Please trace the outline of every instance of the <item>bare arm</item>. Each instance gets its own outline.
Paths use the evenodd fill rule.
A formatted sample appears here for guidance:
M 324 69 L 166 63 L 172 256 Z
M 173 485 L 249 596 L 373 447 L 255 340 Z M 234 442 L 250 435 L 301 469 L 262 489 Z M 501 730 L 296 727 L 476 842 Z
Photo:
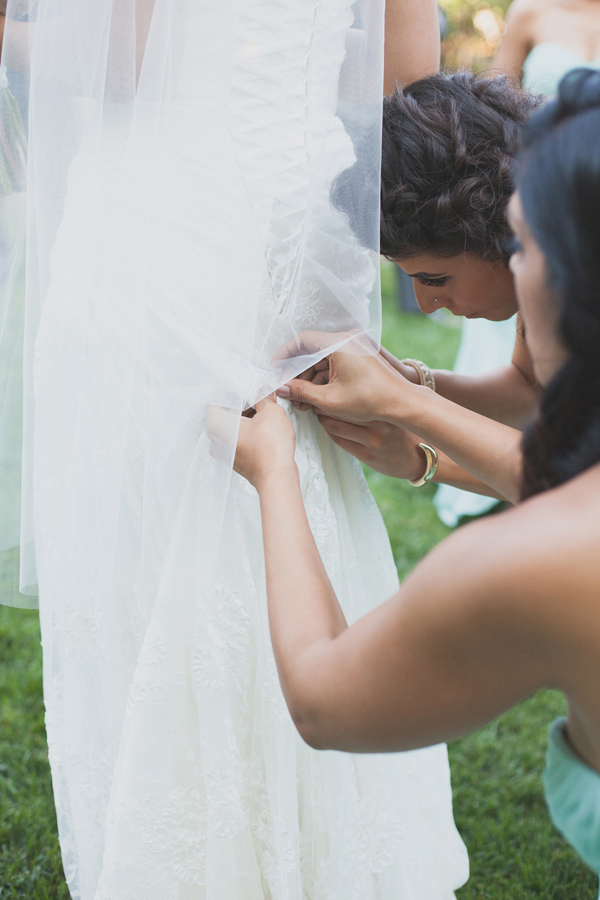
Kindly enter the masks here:
M 412 573 L 395 596 L 332 639 L 323 635 L 302 650 L 285 689 L 297 712 L 297 726 L 303 738 L 315 747 L 361 752 L 406 750 L 453 739 L 478 728 L 552 680 L 547 649 L 506 594 L 506 580 L 502 579 L 493 543 L 495 529 L 486 528 L 486 523 L 478 523 L 476 535 L 471 526 L 455 534 L 436 550 Z M 268 583 L 270 611 L 280 602 L 282 595 Z M 304 600 L 300 583 L 297 595 L 286 602 L 301 610 Z M 274 644 L 283 640 L 283 628 L 271 631 Z M 263 522 L 272 514 L 274 508 L 266 503 Z M 273 540 L 266 553 L 282 552 Z M 294 624 L 288 617 L 284 627 L 292 631 Z
M 454 463 L 493 489 L 497 494 L 514 504 L 519 501 L 522 466 L 521 445 L 521 432 L 453 403 L 423 387 L 412 387 L 410 403 L 400 412 L 401 419 L 426 442 L 430 443 L 449 456 Z M 385 419 L 397 420 L 397 415 L 391 405 Z
M 348 628 L 336 596 L 325 573 L 306 518 L 293 456 L 280 458 L 274 470 L 272 443 L 251 473 L 260 496 L 265 551 L 270 628 L 282 687 L 291 713 L 302 736 L 315 747 L 364 752 L 408 749 L 438 742 L 472 730 L 549 681 L 548 660 L 555 656 L 530 622 L 530 611 L 515 594 L 514 586 L 519 577 L 515 556 L 520 542 L 518 519 L 504 526 L 503 517 L 461 530 L 429 555 L 392 599 Z M 270 442 L 276 441 L 277 430 L 284 427 L 282 411 L 271 402 L 260 404 L 257 416 L 243 425 L 236 457 L 236 469 L 248 472 L 247 456 L 259 452 L 254 430 L 265 421 Z
M 501 45 L 492 63 L 492 68 L 500 74 L 505 74 L 519 86 L 522 80 L 524 62 L 533 45 L 533 29 L 536 11 L 536 4 L 530 0 L 516 0 L 509 8 L 506 17 L 506 31 Z
M 297 402 L 309 404 L 318 414 L 339 419 L 362 426 L 375 420 L 406 428 L 447 455 L 454 463 L 491 488 L 495 494 L 515 503 L 519 498 L 521 477 L 520 432 L 458 405 L 425 388 L 411 384 L 378 355 L 362 355 L 338 351 L 330 356 L 329 384 L 321 385 L 297 378 L 278 392 Z
M 530 355 L 524 340 L 520 319 L 511 364 L 477 376 L 462 376 L 452 372 L 440 371 L 435 372 L 437 392 L 442 396 L 466 408 L 498 421 L 516 428 L 523 428 L 529 420 L 540 395 L 540 389 L 535 380 Z
M 362 426 L 331 417 L 319 415 L 319 420 L 333 441 L 343 449 L 376 471 L 394 478 L 415 479 L 421 476 L 425 469 L 425 458 L 418 445 L 422 438 L 402 427 L 385 422 L 373 421 Z M 446 484 L 475 493 L 502 499 L 507 499 L 453 461 L 447 454 L 436 448 L 438 452 L 438 466 L 433 482 Z
M 437 393 L 456 404 L 512 427 L 521 428 L 528 423 L 540 395 L 540 389 L 535 380 L 531 359 L 524 339 L 521 321 L 519 316 L 517 333 L 511 364 L 480 375 L 465 376 L 446 370 L 434 371 Z M 403 364 L 388 351 L 381 347 L 382 357 L 413 384 L 418 383 L 418 377 L 415 368 Z
M 438 71 L 440 63 L 440 34 L 436 0 L 387 0 L 385 12 L 384 87 L 384 94 L 393 93 L 396 83 L 408 84 L 424 76 Z

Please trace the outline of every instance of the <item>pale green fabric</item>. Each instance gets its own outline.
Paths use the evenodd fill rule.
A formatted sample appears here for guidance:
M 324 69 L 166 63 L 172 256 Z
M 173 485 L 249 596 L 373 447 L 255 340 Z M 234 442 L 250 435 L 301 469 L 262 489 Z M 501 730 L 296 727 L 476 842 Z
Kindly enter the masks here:
M 553 95 L 557 93 L 559 83 L 563 76 L 573 69 L 583 67 L 600 69 L 600 57 L 590 61 L 586 60 L 562 45 L 554 42 L 543 42 L 534 47 L 528 55 L 523 66 L 524 75 L 523 80 L 523 86 L 531 92 L 549 95 Z
M 545 772 L 543 778 L 547 805 L 554 824 L 590 868 L 600 875 L 600 774 L 584 763 L 571 747 L 565 733 L 566 719 L 560 718 L 553 723 L 550 729 Z

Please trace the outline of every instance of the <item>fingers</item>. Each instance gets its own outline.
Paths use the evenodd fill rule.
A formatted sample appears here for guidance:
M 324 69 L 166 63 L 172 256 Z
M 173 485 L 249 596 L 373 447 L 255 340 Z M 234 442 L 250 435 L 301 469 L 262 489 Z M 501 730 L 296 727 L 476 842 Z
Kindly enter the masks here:
M 319 421 L 333 440 L 340 439 L 354 442 L 358 445 L 366 445 L 369 439 L 369 429 L 363 426 L 353 424 L 327 416 L 319 415 L 318 417 Z
M 292 338 L 281 346 L 273 357 L 271 362 L 275 362 L 289 359 L 301 354 L 301 342 L 300 338 Z
M 316 385 L 325 385 L 329 383 L 329 377 L 330 379 L 329 370 L 328 366 L 327 369 L 322 371 L 317 371 L 312 379 L 312 383 Z
M 315 367 L 313 366 L 298 375 L 297 377 L 302 380 L 311 381 L 315 378 Z
M 302 332 L 282 345 L 273 357 L 272 362 L 279 362 L 299 356 L 321 353 L 332 347 L 346 342 L 356 334 L 355 330 L 343 332 L 323 332 L 306 330 Z
M 272 361 L 275 362 L 313 353 L 319 352 L 330 344 L 332 336 L 326 333 L 306 331 L 291 339 L 281 346 L 274 356 Z
M 210 452 L 212 457 L 224 463 L 230 463 L 234 446 L 235 447 L 239 415 L 222 407 L 208 404 L 206 408 L 206 433 L 210 442 Z
M 254 408 L 257 414 L 259 411 L 269 409 L 270 406 L 277 405 L 277 400 L 276 395 L 273 393 L 267 395 L 261 400 L 256 403 Z
M 281 387 L 276 392 L 278 396 L 283 398 L 288 399 L 300 404 L 307 404 L 312 407 L 316 406 L 320 407 L 325 399 L 324 393 L 327 389 L 328 385 L 316 385 L 312 382 L 302 380 L 297 378 L 291 380 L 288 384 Z
M 366 462 L 365 447 L 361 444 L 356 442 L 332 435 L 331 438 L 335 444 L 356 458 L 361 461 Z

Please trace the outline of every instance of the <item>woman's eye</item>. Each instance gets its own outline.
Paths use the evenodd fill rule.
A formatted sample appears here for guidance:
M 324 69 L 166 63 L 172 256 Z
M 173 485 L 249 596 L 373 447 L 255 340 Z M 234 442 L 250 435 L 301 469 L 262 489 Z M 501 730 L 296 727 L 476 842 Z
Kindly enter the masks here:
M 440 277 L 442 278 L 430 279 L 420 279 L 420 283 L 425 286 L 434 287 L 443 287 L 446 283 L 448 281 L 448 277 Z

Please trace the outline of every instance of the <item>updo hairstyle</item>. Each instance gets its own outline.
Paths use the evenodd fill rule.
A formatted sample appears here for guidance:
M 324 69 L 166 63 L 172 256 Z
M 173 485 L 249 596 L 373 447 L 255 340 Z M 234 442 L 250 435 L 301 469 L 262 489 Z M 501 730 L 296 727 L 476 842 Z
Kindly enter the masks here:
M 560 305 L 559 334 L 569 353 L 569 358 L 544 391 L 537 416 L 524 435 L 524 467 L 523 498 L 560 485 L 600 461 L 600 71 L 579 68 L 567 74 L 560 83 L 558 95 L 534 116 L 524 134 L 524 150 L 519 161 L 518 188 L 525 221 L 545 257 L 550 287 Z
M 506 243 L 510 233 L 506 221 L 506 206 L 514 188 L 513 162 L 519 148 L 521 127 L 541 99 L 514 87 L 505 77 L 489 78 L 465 72 L 429 75 L 384 98 L 380 234 L 382 255 L 401 260 L 427 251 L 447 258 L 467 251 L 489 261 L 506 260 Z

